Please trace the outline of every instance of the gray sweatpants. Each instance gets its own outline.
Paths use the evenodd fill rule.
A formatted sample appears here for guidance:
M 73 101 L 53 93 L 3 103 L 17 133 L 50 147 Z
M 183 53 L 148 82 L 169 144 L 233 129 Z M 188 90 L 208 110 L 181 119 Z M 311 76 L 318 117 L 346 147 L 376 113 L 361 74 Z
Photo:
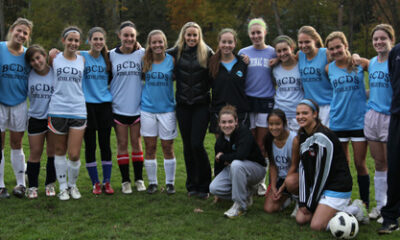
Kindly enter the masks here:
M 226 199 L 231 199 L 235 202 L 239 203 L 242 208 L 247 209 L 247 197 L 252 193 L 248 191 L 252 186 L 260 182 L 266 174 L 266 169 L 261 165 L 255 162 L 246 160 L 243 161 L 239 160 L 234 160 L 231 164 L 225 167 L 214 179 L 211 183 L 209 189 L 210 189 L 210 193 L 221 198 Z

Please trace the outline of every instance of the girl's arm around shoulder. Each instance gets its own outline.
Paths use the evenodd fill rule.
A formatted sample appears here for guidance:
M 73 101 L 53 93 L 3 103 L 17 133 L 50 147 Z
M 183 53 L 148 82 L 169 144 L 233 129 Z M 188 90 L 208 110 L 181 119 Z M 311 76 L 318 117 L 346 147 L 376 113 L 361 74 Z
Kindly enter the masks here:
M 222 161 L 230 163 L 234 160 L 246 160 L 246 159 L 249 155 L 255 142 L 254 138 L 250 130 L 245 127 L 240 127 L 235 130 L 235 139 L 233 143 L 232 148 L 234 148 L 231 153 L 224 153 L 220 158 Z

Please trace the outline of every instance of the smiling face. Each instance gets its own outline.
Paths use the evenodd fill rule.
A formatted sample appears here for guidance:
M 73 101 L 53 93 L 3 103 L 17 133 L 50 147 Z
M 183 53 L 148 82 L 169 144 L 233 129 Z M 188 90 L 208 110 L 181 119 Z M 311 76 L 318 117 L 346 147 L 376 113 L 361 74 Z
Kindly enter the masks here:
M 389 36 L 385 31 L 381 30 L 376 30 L 373 35 L 372 39 L 372 43 L 374 48 L 378 54 L 386 54 L 389 52 L 393 45 L 393 43 Z
M 72 32 L 68 34 L 62 41 L 64 45 L 64 49 L 69 52 L 76 52 L 78 49 L 80 45 L 80 34 L 76 32 Z
M 283 121 L 282 120 L 279 116 L 275 115 L 270 115 L 268 119 L 268 128 L 273 137 L 275 138 L 280 137 L 283 133 L 284 135 L 284 130 L 285 130 Z
M 334 61 L 346 60 L 348 56 L 347 55 L 346 53 L 347 47 L 342 41 L 340 38 L 334 38 L 328 42 L 327 47 L 330 56 Z
M 16 25 L 12 30 L 10 34 L 11 37 L 10 40 L 15 43 L 19 45 L 23 45 L 29 38 L 30 34 L 30 28 L 27 26 L 23 24 L 19 24 L 21 25 Z
M 193 27 L 190 27 L 186 29 L 184 35 L 185 44 L 190 47 L 196 47 L 200 40 L 199 30 L 197 28 Z
M 298 46 L 301 51 L 307 55 L 307 54 L 311 54 L 315 52 L 316 50 L 316 44 L 314 39 L 309 35 L 304 33 L 300 33 L 298 36 Z
M 225 32 L 227 33 L 222 34 L 220 38 L 218 47 L 223 55 L 228 55 L 232 53 L 236 45 L 236 42 L 233 34 L 229 32 Z
M 313 111 L 308 105 L 303 104 L 299 104 L 296 109 L 296 119 L 300 127 L 307 129 L 312 129 L 316 124 L 317 112 Z
M 91 49 L 97 52 L 99 52 L 104 48 L 105 44 L 105 38 L 103 34 L 104 33 L 98 32 L 94 32 L 92 35 L 91 39 L 89 41 L 90 46 L 91 44 Z
M 47 68 L 46 57 L 46 56 L 41 53 L 38 51 L 34 53 L 29 62 L 32 67 L 37 73 L 41 73 L 42 72 Z
M 238 124 L 238 121 L 236 120 L 232 114 L 223 114 L 220 116 L 219 123 L 219 127 L 225 136 L 229 137 L 233 132 Z
M 150 37 L 150 48 L 153 54 L 157 54 L 157 55 L 166 53 L 165 52 L 165 44 L 163 36 L 160 34 L 155 34 Z
M 249 34 L 250 40 L 251 40 L 254 47 L 259 48 L 264 46 L 265 37 L 267 33 L 266 29 L 264 29 L 261 25 L 257 24 L 252 24 L 249 30 Z
M 137 32 L 136 32 L 135 28 L 134 28 L 130 26 L 127 26 L 120 30 L 118 36 L 120 39 L 122 48 L 131 51 L 133 51 L 134 48 L 136 43 Z
M 276 43 L 275 49 L 277 56 L 280 61 L 284 63 L 288 61 L 292 58 L 293 54 L 293 49 L 285 42 L 281 42 L 277 44 Z

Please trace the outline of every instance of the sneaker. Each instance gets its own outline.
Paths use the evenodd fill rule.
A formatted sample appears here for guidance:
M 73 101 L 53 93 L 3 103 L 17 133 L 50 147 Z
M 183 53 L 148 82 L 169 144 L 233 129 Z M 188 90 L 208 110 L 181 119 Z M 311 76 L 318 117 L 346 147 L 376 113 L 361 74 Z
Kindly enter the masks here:
M 37 194 L 38 188 L 36 187 L 30 187 L 32 188 L 28 188 L 26 194 L 26 196 L 30 199 L 36 199 L 38 196 L 38 192 Z
M 25 186 L 21 185 L 17 185 L 19 186 L 15 186 L 13 190 L 13 195 L 19 198 L 22 198 L 25 194 L 26 189 Z
M 203 192 L 198 192 L 197 194 L 197 198 L 198 198 L 202 200 L 207 200 L 209 197 L 209 193 Z
M 383 224 L 383 217 L 382 216 L 377 219 L 377 223 L 382 224 Z
M 114 194 L 114 191 L 110 184 L 110 182 L 105 182 L 103 185 L 103 189 L 106 194 L 110 195 Z
M 92 193 L 96 195 L 100 195 L 102 192 L 101 184 L 98 182 L 97 184 L 96 182 L 94 186 L 93 184 L 93 188 Z
M 363 224 L 369 224 L 369 220 L 368 213 L 364 204 L 360 199 L 357 199 L 353 201 L 352 205 L 353 205 L 359 208 L 359 210 L 356 214 L 355 216 L 358 221 Z
M 81 195 L 78 188 L 75 186 L 71 187 L 70 186 L 69 192 L 70 196 L 74 199 L 80 199 L 81 197 Z
M 166 184 L 166 192 L 168 195 L 175 194 L 175 189 L 173 184 Z
M 281 210 L 283 210 L 290 206 L 291 202 L 291 198 L 287 198 L 284 202 L 281 207 Z
M 46 196 L 51 197 L 56 196 L 55 185 L 54 183 L 49 183 L 51 184 L 47 184 L 45 188 L 45 190 Z
M 265 183 L 261 183 L 258 185 L 257 194 L 260 196 L 265 196 L 267 190 L 266 185 Z
M 198 192 L 196 191 L 189 191 L 187 194 L 189 198 L 194 197 L 198 195 Z
M 376 207 L 374 207 L 371 211 L 368 216 L 369 216 L 370 219 L 378 219 L 381 215 L 380 210 Z
M 299 205 L 297 201 L 296 202 L 295 207 L 290 216 L 290 217 L 295 218 L 296 218 L 297 213 L 299 208 Z
M 235 218 L 245 214 L 246 212 L 246 210 L 241 207 L 237 202 L 234 202 L 234 203 L 230 209 L 225 212 L 224 213 L 225 216 L 232 219 L 233 218 Z
M 69 194 L 68 189 L 67 189 L 60 191 L 60 193 L 58 195 L 59 199 L 63 201 L 68 200 L 70 199 L 70 195 Z
M 394 231 L 395 231 L 399 230 L 399 226 L 398 223 L 394 223 L 396 224 L 383 224 L 381 228 L 378 230 L 378 234 L 382 235 L 383 234 L 389 234 L 393 232 Z
M 0 188 L 0 199 L 5 198 L 9 198 L 10 196 L 8 193 L 7 189 L 4 187 L 5 188 Z
M 123 182 L 122 185 L 122 193 L 127 194 L 131 194 L 132 192 L 131 183 L 129 182 Z
M 151 184 L 148 186 L 147 193 L 149 194 L 153 194 L 157 192 L 158 188 L 157 184 Z
M 139 180 L 135 181 L 135 186 L 138 192 L 145 191 L 146 189 L 146 187 L 143 180 Z

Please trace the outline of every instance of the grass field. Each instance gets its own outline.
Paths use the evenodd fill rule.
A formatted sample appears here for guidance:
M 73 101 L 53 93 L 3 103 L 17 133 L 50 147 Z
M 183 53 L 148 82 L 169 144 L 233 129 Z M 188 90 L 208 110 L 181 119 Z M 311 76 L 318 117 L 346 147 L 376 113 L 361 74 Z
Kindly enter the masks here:
M 293 206 L 281 213 L 269 215 L 262 211 L 264 198 L 257 197 L 254 204 L 245 216 L 232 220 L 224 218 L 223 213 L 231 206 L 232 202 L 224 202 L 213 204 L 212 198 L 205 201 L 196 199 L 189 199 L 186 194 L 185 183 L 186 175 L 183 157 L 181 137 L 176 138 L 175 151 L 177 161 L 176 184 L 177 194 L 168 197 L 165 192 L 159 192 L 153 195 L 135 192 L 131 195 L 122 195 L 120 188 L 121 178 L 115 157 L 116 147 L 116 141 L 113 133 L 112 140 L 113 160 L 112 185 L 116 191 L 114 195 L 110 196 L 102 195 L 97 197 L 91 194 L 91 183 L 84 165 L 84 145 L 81 153 L 82 165 L 78 185 L 82 195 L 81 199 L 62 202 L 56 198 L 49 198 L 45 197 L 44 189 L 45 157 L 42 157 L 42 161 L 39 192 L 39 198 L 34 200 L 19 199 L 12 196 L 8 199 L 0 200 L 0 240 L 11 239 L 215 239 L 334 239 L 329 232 L 315 232 L 310 230 L 308 226 L 298 226 L 290 216 Z M 373 221 L 370 225 L 361 226 L 357 239 L 400 239 L 400 232 L 393 233 L 389 236 L 378 236 L 376 230 L 381 226 Z M 15 184 L 15 180 L 9 158 L 9 144 L 7 139 L 5 151 L 6 164 L 5 169 L 5 182 L 10 193 Z M 213 147 L 215 140 L 213 135 L 208 134 L 205 141 L 205 145 L 211 161 L 213 163 Z M 158 159 L 158 167 L 159 185 L 163 186 L 165 181 L 162 156 L 159 150 Z M 375 205 L 373 190 L 373 161 L 369 154 L 367 161 L 371 177 L 371 207 Z M 352 198 L 358 198 L 358 190 L 354 166 L 352 162 L 351 166 L 353 177 L 353 193 Z M 27 159 L 30 153 L 26 135 L 23 148 Z

